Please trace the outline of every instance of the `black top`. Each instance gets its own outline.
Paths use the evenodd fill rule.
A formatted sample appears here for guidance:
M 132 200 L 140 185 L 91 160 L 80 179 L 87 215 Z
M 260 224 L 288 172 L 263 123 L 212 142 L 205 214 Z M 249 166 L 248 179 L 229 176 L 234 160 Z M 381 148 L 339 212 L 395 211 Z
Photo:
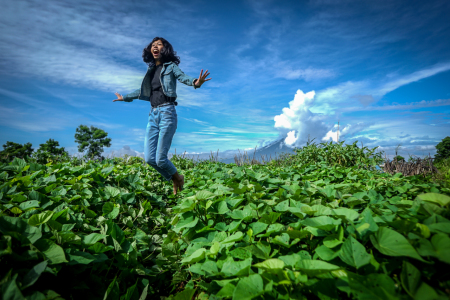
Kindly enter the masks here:
M 152 89 L 150 100 L 152 108 L 168 102 L 172 102 L 163 92 L 160 78 L 161 72 L 163 65 L 161 64 L 157 66 L 156 66 L 151 77 L 151 91 Z

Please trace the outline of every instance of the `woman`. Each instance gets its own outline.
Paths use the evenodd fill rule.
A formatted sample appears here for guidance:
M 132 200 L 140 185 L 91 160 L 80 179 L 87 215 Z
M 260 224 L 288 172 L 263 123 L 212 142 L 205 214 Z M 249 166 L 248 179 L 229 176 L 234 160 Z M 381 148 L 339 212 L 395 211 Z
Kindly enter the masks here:
M 204 83 L 212 78 L 205 79 L 210 74 L 207 69 L 204 75 L 202 69 L 198 79 L 194 78 L 183 73 L 178 66 L 180 59 L 169 42 L 163 38 L 159 37 L 155 37 L 152 41 L 143 51 L 143 59 L 148 65 L 148 69 L 141 84 L 141 88 L 133 92 L 122 97 L 119 93 L 115 93 L 117 97 L 113 102 L 118 101 L 132 102 L 135 99 L 150 101 L 152 108 L 149 117 L 144 145 L 145 161 L 158 171 L 167 181 L 173 180 L 173 193 L 177 194 L 177 190 L 181 191 L 184 184 L 184 176 L 179 174 L 176 168 L 168 158 L 167 155 L 170 148 L 173 137 L 177 128 L 176 97 L 176 79 L 182 83 L 195 88 L 199 88 Z

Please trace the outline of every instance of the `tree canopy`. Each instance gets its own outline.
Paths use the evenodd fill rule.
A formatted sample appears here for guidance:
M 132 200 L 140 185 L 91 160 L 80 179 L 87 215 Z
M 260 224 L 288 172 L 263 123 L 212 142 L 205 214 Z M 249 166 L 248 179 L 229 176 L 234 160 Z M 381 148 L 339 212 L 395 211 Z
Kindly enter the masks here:
M 111 139 L 106 137 L 108 135 L 104 130 L 91 126 L 89 127 L 84 125 L 80 125 L 76 130 L 75 137 L 75 142 L 79 143 L 78 150 L 80 152 L 87 151 L 86 156 L 90 158 L 100 158 L 103 151 L 103 147 L 111 147 Z
M 435 156 L 436 160 L 441 160 L 450 157 L 450 137 L 448 136 L 442 140 L 436 147 L 437 151 L 437 153 Z
M 30 143 L 23 144 L 16 143 L 9 141 L 7 141 L 3 146 L 3 151 L 0 151 L 0 159 L 3 160 L 11 160 L 15 157 L 24 159 L 23 158 L 31 156 L 33 152 L 32 144 Z
M 46 163 L 49 159 L 53 159 L 57 156 L 67 156 L 69 155 L 67 151 L 66 152 L 64 147 L 58 148 L 59 146 L 59 142 L 52 139 L 50 139 L 43 144 L 40 144 L 40 146 L 35 155 L 39 163 Z

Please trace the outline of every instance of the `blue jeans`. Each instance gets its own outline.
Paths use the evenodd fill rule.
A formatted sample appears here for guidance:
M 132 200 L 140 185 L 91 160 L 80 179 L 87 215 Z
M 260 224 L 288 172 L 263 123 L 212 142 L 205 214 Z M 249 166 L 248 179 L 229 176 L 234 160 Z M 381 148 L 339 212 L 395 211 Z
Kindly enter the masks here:
M 152 108 L 149 117 L 148 125 L 147 125 L 144 145 L 145 161 L 155 169 L 169 182 L 177 171 L 177 170 L 173 163 L 168 159 L 167 155 L 171 145 L 173 137 L 177 128 L 177 113 L 174 105 L 168 105 L 156 108 Z

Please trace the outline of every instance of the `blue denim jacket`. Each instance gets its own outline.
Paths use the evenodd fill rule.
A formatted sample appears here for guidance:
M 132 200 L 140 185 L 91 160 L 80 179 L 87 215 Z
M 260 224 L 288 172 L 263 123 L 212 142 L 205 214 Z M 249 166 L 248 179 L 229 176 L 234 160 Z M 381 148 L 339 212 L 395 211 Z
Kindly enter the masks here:
M 177 97 L 176 90 L 176 79 L 182 83 L 190 86 L 194 86 L 194 88 L 199 88 L 192 83 L 196 78 L 186 75 L 174 62 L 168 62 L 163 64 L 160 78 L 163 92 L 166 96 L 171 97 Z M 150 75 L 155 66 L 152 67 L 148 67 L 148 69 L 141 84 L 141 88 L 136 90 L 133 92 L 123 96 L 124 102 L 131 102 L 135 99 L 150 101 L 151 91 L 151 80 Z

